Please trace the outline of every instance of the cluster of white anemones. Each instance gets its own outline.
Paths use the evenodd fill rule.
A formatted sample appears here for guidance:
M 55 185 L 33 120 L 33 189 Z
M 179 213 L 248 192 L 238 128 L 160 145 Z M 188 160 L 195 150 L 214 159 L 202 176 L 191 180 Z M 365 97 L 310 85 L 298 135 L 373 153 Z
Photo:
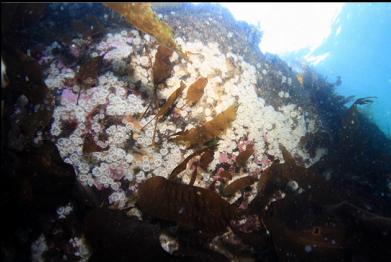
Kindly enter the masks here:
M 126 30 L 124 30 L 119 33 L 113 34 L 109 33 L 103 41 L 99 43 L 96 49 L 101 53 L 108 51 L 103 58 L 110 61 L 120 60 L 124 58 L 129 56 L 133 51 L 133 46 L 136 42 Z
M 84 262 L 88 261 L 88 260 L 91 255 L 91 253 L 86 242 L 84 238 L 74 237 L 70 239 L 69 242 L 76 251 L 74 253 L 75 256 L 80 257 L 80 258 L 79 262 Z
M 32 243 L 31 248 L 31 258 L 33 262 L 39 262 L 44 261 L 44 259 L 43 255 L 48 249 L 48 248 L 45 236 L 42 233 L 39 238 Z
M 64 65 L 59 63 L 55 60 L 57 62 L 52 62 L 50 65 L 48 72 L 47 70 L 48 76 L 45 81 L 46 86 L 50 89 L 54 90 L 55 89 L 60 89 L 64 86 L 63 82 L 68 78 L 74 78 L 75 76 L 75 72 L 70 68 L 65 67 Z
M 62 99 L 61 105 L 55 109 L 51 135 L 58 136 L 61 132 L 61 120 L 77 119 L 79 125 L 70 137 L 58 139 L 57 145 L 64 161 L 73 165 L 81 182 L 86 185 L 113 189 L 108 202 L 122 205 L 123 190 L 121 186 L 122 178 L 131 182 L 130 189 L 152 175 L 167 177 L 171 172 L 193 150 L 187 150 L 182 146 L 164 139 L 168 135 L 182 130 L 177 127 L 175 120 L 169 117 L 160 121 L 157 127 L 155 140 L 160 146 L 152 147 L 154 120 L 141 131 L 136 128 L 132 122 L 122 120 L 124 125 L 118 124 L 110 126 L 104 130 L 101 122 L 108 116 L 123 117 L 130 116 L 134 118 L 145 111 L 147 103 L 138 95 L 128 92 L 126 83 L 111 72 L 106 72 L 98 78 L 97 86 L 82 92 L 78 105 L 72 100 Z M 189 119 L 186 129 L 195 127 L 204 121 L 208 121 L 236 102 L 239 104 L 236 119 L 221 137 L 214 159 L 209 167 L 209 171 L 201 174 L 202 179 L 196 181 L 196 185 L 205 186 L 211 182 L 210 171 L 214 169 L 219 162 L 220 155 L 228 153 L 237 156 L 237 143 L 245 139 L 254 143 L 255 154 L 248 163 L 249 172 L 268 167 L 256 162 L 252 159 L 264 159 L 266 153 L 282 159 L 279 144 L 284 145 L 290 152 L 298 154 L 304 159 L 309 158 L 305 151 L 298 148 L 299 141 L 306 133 L 316 131 L 315 118 L 305 117 L 302 109 L 292 104 L 283 106 L 276 111 L 272 106 L 266 106 L 264 99 L 256 94 L 257 82 L 257 68 L 266 68 L 261 72 L 264 76 L 269 74 L 267 63 L 261 63 L 255 67 L 245 62 L 243 58 L 233 53 L 222 54 L 217 43 L 204 44 L 200 41 L 185 43 L 181 38 L 176 39 L 184 50 L 192 53 L 188 61 L 179 58 L 175 51 L 170 60 L 174 63 L 172 76 L 166 81 L 167 88 L 159 90 L 159 97 L 166 98 L 179 87 L 182 80 L 188 87 L 200 77 L 209 77 L 202 99 L 192 107 L 187 106 L 185 100 L 186 88 L 177 101 L 176 111 L 185 119 Z M 141 36 L 136 30 L 109 35 L 96 47 L 99 52 L 115 47 L 105 55 L 104 59 L 111 61 L 124 61 L 131 55 L 131 66 L 135 69 L 134 77 L 147 85 L 151 85 L 151 67 L 158 45 L 152 45 L 151 38 L 147 35 Z M 86 130 L 86 115 L 99 105 L 106 106 L 91 119 L 91 126 L 96 144 L 107 151 L 91 153 L 94 165 L 82 154 L 82 147 Z M 134 139 L 136 147 L 141 150 L 136 153 L 133 149 L 123 150 L 130 139 Z M 50 68 L 49 78 L 60 78 L 61 71 Z M 140 121 L 141 126 L 147 124 L 155 115 L 149 115 Z M 98 141 L 99 133 L 107 134 L 107 141 Z M 291 82 L 288 77 L 281 75 L 282 82 Z M 286 97 L 289 92 L 284 92 L 281 96 Z M 144 50 L 153 50 L 148 53 Z M 267 152 L 266 142 L 269 146 Z
M 123 208 L 125 206 L 126 202 L 126 197 L 124 192 L 122 191 L 114 191 L 109 197 L 109 204 L 116 204 L 118 208 Z
M 69 203 L 65 206 L 59 206 L 61 207 L 57 208 L 57 212 L 56 210 L 59 219 L 65 219 L 73 210 L 73 206 Z

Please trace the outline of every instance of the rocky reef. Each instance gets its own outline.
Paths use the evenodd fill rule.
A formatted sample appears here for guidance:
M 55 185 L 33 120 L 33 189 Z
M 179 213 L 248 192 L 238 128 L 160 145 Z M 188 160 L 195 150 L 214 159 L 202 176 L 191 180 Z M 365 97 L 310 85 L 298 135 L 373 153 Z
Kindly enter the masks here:
M 389 237 L 390 223 L 391 143 L 358 109 L 371 100 L 359 99 L 351 108 L 345 107 L 348 99 L 335 94 L 335 85 L 304 64 L 298 73 L 277 57 L 262 54 L 257 45 L 263 34 L 248 24 L 236 22 L 228 11 L 218 5 L 202 4 L 119 5 L 59 4 L 7 4 L 2 7 L 10 12 L 3 18 L 2 43 L 2 72 L 6 66 L 2 100 L 2 170 L 6 170 L 6 186 L 2 193 L 9 226 L 2 240 L 2 255 L 6 261 L 19 260 L 117 261 L 166 259 L 207 261 L 212 260 L 299 260 L 305 257 L 313 261 L 376 256 L 381 260 L 389 254 L 380 241 L 377 246 L 363 248 L 360 242 L 379 235 Z M 136 8 L 142 22 L 138 23 L 133 14 L 123 17 L 123 11 Z M 151 24 L 170 34 L 162 36 L 144 26 Z M 362 214 L 354 224 L 350 224 L 354 212 Z

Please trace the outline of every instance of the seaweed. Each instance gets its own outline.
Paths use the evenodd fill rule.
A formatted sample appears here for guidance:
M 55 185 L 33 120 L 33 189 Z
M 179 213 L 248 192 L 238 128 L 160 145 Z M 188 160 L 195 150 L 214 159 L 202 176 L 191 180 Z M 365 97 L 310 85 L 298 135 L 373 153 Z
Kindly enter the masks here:
M 36 112 L 32 112 L 31 114 L 26 115 L 20 125 L 22 132 L 27 138 L 32 139 L 37 131 L 40 129 L 44 129 L 48 127 L 52 118 L 53 112 L 53 108 L 49 108 L 49 110 L 45 109 L 47 108 L 40 107 L 40 108 L 41 109 Z
M 25 179 L 27 183 L 24 194 L 25 200 L 29 201 L 32 207 L 44 210 L 53 210 L 61 204 L 65 204 L 71 197 L 72 193 L 72 189 L 75 183 L 75 173 L 71 164 L 64 163 L 55 144 L 49 140 L 45 140 L 39 148 L 32 148 L 17 154 L 21 162 L 13 168 L 17 171 L 20 171 L 20 178 Z
M 18 56 L 19 61 L 22 63 L 23 70 L 30 82 L 37 83 L 35 84 L 45 85 L 43 78 L 43 73 L 40 65 L 35 59 L 30 56 L 29 56 L 18 50 L 15 51 Z
M 97 82 L 98 75 L 101 68 L 103 64 L 103 60 L 104 54 L 100 56 L 97 56 L 89 60 L 85 63 L 81 65 L 79 70 L 76 76 L 76 79 L 79 85 L 79 92 L 77 100 L 77 104 L 79 99 L 81 91 L 84 90 L 88 89 L 95 85 Z
M 296 77 L 297 81 L 300 83 L 301 87 L 304 87 L 304 75 L 302 74 L 297 74 Z
M 246 164 L 251 155 L 254 153 L 254 144 L 249 144 L 246 146 L 246 150 L 240 152 L 235 161 L 236 165 L 239 167 L 244 167 Z
M 160 45 L 155 56 L 155 61 L 152 67 L 153 82 L 156 90 L 158 85 L 166 81 L 171 75 L 173 66 L 171 62 L 170 63 L 170 58 L 173 52 L 173 50 L 161 45 Z
M 143 129 L 152 121 L 155 119 L 156 119 L 155 125 L 154 128 L 153 136 L 152 140 L 154 144 L 155 143 L 155 139 L 157 124 L 160 119 L 172 108 L 175 103 L 177 99 L 182 93 L 185 87 L 186 87 L 184 83 L 181 80 L 181 86 L 174 91 L 169 97 L 164 105 L 163 105 L 155 116 L 155 117 L 151 119 L 148 123 L 144 125 Z
M 346 201 L 341 201 L 343 202 L 333 205 L 325 206 L 325 210 L 331 214 L 334 214 L 344 221 L 350 226 L 366 234 L 368 238 L 373 239 L 382 239 L 386 240 L 387 236 L 391 233 L 391 218 L 382 216 L 379 215 L 358 207 Z
M 170 174 L 168 179 L 171 180 L 175 179 L 179 173 L 185 170 L 188 162 L 194 157 L 202 154 L 201 158 L 202 160 L 203 155 L 204 155 L 212 150 L 212 148 L 211 147 L 207 147 L 200 150 L 196 151 L 185 158 L 185 160 L 180 163 Z M 209 160 L 203 160 L 203 166 L 207 165 L 207 161 Z M 212 147 L 215 148 L 215 146 Z M 213 156 L 212 159 L 213 161 Z
M 216 117 L 209 121 L 204 123 L 197 127 L 177 133 L 173 139 L 178 142 L 181 141 L 185 142 L 189 147 L 192 147 L 199 144 L 203 144 L 217 137 L 223 133 L 230 125 L 236 118 L 236 112 L 239 105 L 235 103 L 219 114 Z
M 159 19 L 152 9 L 150 3 L 105 3 L 106 6 L 117 12 L 122 16 L 123 16 L 132 24 L 138 29 L 155 37 L 158 42 L 168 48 L 174 49 L 179 54 L 183 57 L 187 59 L 187 56 L 181 49 L 177 44 L 174 39 L 174 33 L 171 27 L 167 24 Z
M 196 179 L 198 172 L 198 167 L 196 164 L 193 171 L 192 170 L 191 178 L 189 184 L 190 185 L 192 186 L 192 184 L 193 186 Z
M 139 121 L 134 117 L 130 114 L 126 116 L 125 115 L 124 120 L 125 122 L 131 125 L 133 125 L 134 128 L 141 131 L 142 127 Z
M 237 179 L 228 185 L 223 189 L 223 196 L 228 197 L 232 196 L 234 193 L 247 187 L 251 185 L 256 182 L 257 179 L 255 177 L 251 176 L 247 176 Z
M 230 180 L 232 179 L 232 175 L 231 172 L 225 170 L 221 172 L 220 171 L 219 176 L 220 176 L 229 181 Z
M 211 146 L 213 147 L 208 147 L 206 151 L 202 154 L 200 159 L 199 162 L 198 166 L 200 166 L 203 170 L 207 170 L 208 167 L 211 162 L 213 161 L 214 157 L 214 151 L 216 147 L 216 145 Z
M 159 85 L 165 82 L 171 75 L 173 66 L 170 60 L 170 58 L 173 52 L 172 49 L 167 48 L 161 45 L 159 45 L 157 52 L 155 56 L 155 60 L 152 67 L 153 87 L 153 95 L 151 101 L 148 106 L 144 113 L 142 114 L 141 118 L 145 117 L 144 116 L 148 111 L 154 104 L 157 105 L 157 92 Z
M 186 87 L 186 86 L 181 80 L 180 87 L 175 90 L 168 98 L 166 102 L 160 109 L 156 115 L 155 118 L 160 118 L 164 116 L 172 107 L 178 98 Z
M 161 247 L 159 240 L 160 229 L 158 225 L 154 225 L 144 221 L 140 221 L 135 217 L 128 217 L 125 213 L 118 210 L 113 210 L 105 208 L 97 208 L 87 213 L 85 220 L 85 230 L 86 238 L 92 249 L 93 253 L 89 261 L 107 261 L 111 260 L 118 261 L 128 261 L 130 257 L 136 261 L 153 261 L 161 259 L 170 259 L 170 255 L 164 251 Z
M 208 82 L 208 79 L 204 77 L 201 77 L 192 84 L 189 87 L 187 93 L 187 98 L 186 96 L 187 103 L 189 106 L 193 106 L 194 105 L 200 100 L 204 93 L 204 89 L 206 86 Z
M 82 35 L 83 39 L 93 39 L 102 36 L 105 30 L 104 26 L 102 24 L 96 16 L 89 15 L 86 17 L 86 21 L 78 20 L 73 20 L 71 23 L 72 30 Z
M 108 150 L 108 146 L 107 148 L 102 148 L 98 146 L 95 142 L 93 137 L 92 134 L 88 133 L 89 134 L 86 134 L 83 145 L 83 147 L 82 149 L 84 154 L 88 154 L 94 152 L 100 152 Z
M 206 233 L 216 235 L 226 231 L 230 220 L 237 218 L 239 215 L 237 208 L 231 205 L 223 199 L 215 192 L 211 190 L 199 187 L 176 183 L 159 176 L 155 176 L 144 181 L 139 187 L 137 204 L 145 214 L 162 219 L 178 223 L 180 225 L 200 230 Z

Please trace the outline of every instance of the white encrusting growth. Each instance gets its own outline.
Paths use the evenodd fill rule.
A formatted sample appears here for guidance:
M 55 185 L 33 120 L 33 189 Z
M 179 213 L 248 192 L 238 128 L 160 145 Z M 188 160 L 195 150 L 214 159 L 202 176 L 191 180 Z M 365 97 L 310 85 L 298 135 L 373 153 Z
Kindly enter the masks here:
M 99 54 L 106 52 L 104 59 L 113 64 L 113 71 L 100 74 L 96 86 L 82 92 L 78 105 L 74 97 L 78 95 L 63 84 L 65 78 L 75 76 L 71 69 L 58 69 L 59 60 L 55 58 L 48 70 L 46 82 L 50 88 L 62 90 L 61 105 L 57 106 L 54 112 L 51 134 L 58 139 L 56 144 L 64 161 L 74 166 L 79 180 L 84 185 L 110 189 L 109 203 L 120 208 L 125 206 L 126 198 L 124 192 L 137 190 L 137 185 L 149 177 L 154 176 L 168 177 L 172 170 L 193 150 L 185 150 L 184 146 L 167 140 L 167 136 L 183 129 L 177 125 L 178 117 L 185 121 L 187 129 L 195 127 L 204 121 L 208 121 L 235 103 L 239 105 L 236 119 L 220 138 L 218 147 L 208 171 L 198 176 L 195 185 L 206 187 L 212 181 L 211 172 L 220 161 L 221 154 L 238 155 L 234 152 L 241 141 L 248 141 L 254 144 L 255 152 L 247 165 L 249 172 L 254 173 L 269 166 L 271 162 L 261 162 L 266 157 L 266 153 L 282 160 L 279 144 L 283 145 L 293 154 L 313 163 L 325 152 L 319 149 L 315 160 L 311 159 L 306 152 L 299 147 L 299 141 L 307 133 L 316 131 L 316 119 L 307 117 L 299 106 L 292 104 L 281 106 L 277 111 L 271 106 L 266 105 L 265 100 L 256 94 L 257 84 L 257 74 L 268 74 L 265 69 L 261 72 L 234 53 L 222 54 L 217 43 L 204 44 L 200 41 L 186 42 L 177 37 L 177 41 L 185 51 L 191 51 L 189 62 L 182 59 L 174 52 L 170 60 L 174 63 L 172 76 L 166 81 L 167 87 L 159 89 L 158 96 L 166 100 L 180 85 L 181 80 L 188 87 L 200 77 L 207 77 L 208 81 L 203 97 L 191 109 L 185 102 L 187 87 L 178 99 L 174 113 L 158 122 L 156 141 L 158 146 L 152 147 L 154 120 L 141 131 L 135 122 L 124 121 L 128 117 L 138 119 L 145 110 L 149 102 L 141 97 L 124 79 L 117 75 L 119 69 L 115 65 L 134 69 L 132 77 L 136 81 L 140 80 L 143 88 L 152 90 L 152 64 L 156 55 L 157 46 L 148 35 L 141 36 L 135 29 L 107 35 L 95 48 Z M 83 144 L 87 134 L 92 134 L 97 145 L 105 150 L 87 155 L 82 153 Z M 58 137 L 62 132 L 62 122 L 76 120 L 78 125 L 69 137 Z M 105 127 L 102 123 L 109 117 L 121 118 L 123 124 L 117 123 Z M 138 124 L 142 126 L 154 117 L 154 113 L 143 118 Z M 90 120 L 86 117 L 98 106 L 102 107 Z M 278 94 L 285 98 L 289 97 L 288 91 Z M 183 175 L 184 182 L 189 181 L 189 176 Z M 124 181 L 130 182 L 129 187 L 124 188 Z M 284 77 L 284 82 L 291 82 L 290 78 Z M 130 57 L 130 63 L 125 61 Z

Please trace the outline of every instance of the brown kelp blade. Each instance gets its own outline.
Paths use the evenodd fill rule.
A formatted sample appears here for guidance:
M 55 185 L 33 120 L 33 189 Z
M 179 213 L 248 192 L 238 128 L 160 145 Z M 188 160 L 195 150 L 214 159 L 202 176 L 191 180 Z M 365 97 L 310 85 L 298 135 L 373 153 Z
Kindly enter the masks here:
M 204 93 L 204 90 L 208 82 L 208 79 L 204 77 L 201 77 L 192 84 L 189 86 L 186 99 L 188 105 L 192 106 L 198 102 L 200 100 Z
M 176 141 L 181 141 L 186 143 L 190 147 L 207 142 L 217 137 L 223 133 L 230 125 L 236 118 L 236 114 L 238 106 L 239 105 L 235 103 L 219 114 L 211 120 L 199 126 L 185 131 L 178 134 L 174 139 Z
M 239 153 L 238 157 L 237 157 L 235 162 L 238 167 L 244 167 L 246 164 L 251 155 L 254 153 L 254 146 L 253 144 L 249 144 L 248 146 L 247 144 L 246 150 L 243 151 Z
M 213 161 L 214 157 L 214 151 L 216 147 L 214 146 L 212 147 L 211 147 L 201 155 L 201 157 L 199 161 L 199 165 L 203 170 L 207 170 L 208 167 L 211 162 Z
M 87 134 L 84 141 L 82 149 L 84 154 L 87 154 L 95 152 L 100 152 L 108 150 L 108 148 L 102 148 L 97 145 L 94 140 L 92 135 L 91 134 Z
M 81 65 L 79 70 L 76 76 L 76 79 L 79 85 L 79 91 L 77 101 L 77 105 L 80 95 L 81 91 L 90 88 L 96 84 L 99 73 L 103 64 L 103 59 L 104 55 L 103 55 L 92 58 L 85 63 Z
M 164 22 L 160 20 L 153 10 L 150 3 L 105 3 L 106 6 L 117 12 L 124 17 L 131 23 L 140 30 L 153 36 L 154 36 L 159 43 L 169 48 L 175 49 L 182 57 L 186 58 L 186 55 L 176 43 L 174 39 L 174 34 L 172 28 Z
M 243 189 L 248 186 L 252 185 L 256 180 L 256 178 L 252 176 L 245 176 L 234 181 L 225 187 L 223 191 L 223 195 L 227 197 L 231 196 L 236 192 Z
M 159 118 L 165 115 L 172 107 L 176 101 L 178 97 L 182 94 L 183 91 L 186 86 L 183 82 L 181 82 L 181 86 L 174 91 L 169 97 L 166 102 L 160 109 L 153 119 L 152 119 L 142 128 L 144 129 L 146 125 L 148 125 L 152 120 L 156 118 L 158 121 L 159 119 Z
M 173 66 L 171 62 L 170 63 L 170 58 L 173 52 L 173 50 L 162 45 L 160 45 L 155 56 L 155 60 L 152 68 L 153 82 L 156 89 L 158 84 L 160 84 L 166 81 L 166 79 L 170 77 L 171 75 Z
M 78 82 L 82 84 L 86 84 L 96 79 L 101 68 L 103 63 L 103 56 L 97 56 L 87 61 L 86 63 L 82 64 L 76 77 L 77 77 Z
M 214 146 L 204 148 L 194 152 L 194 153 L 191 154 L 175 168 L 172 172 L 169 177 L 169 180 L 171 180 L 175 178 L 178 174 L 186 169 L 187 164 L 193 157 L 197 156 L 214 149 L 216 145 L 212 145 Z
M 137 205 L 142 212 L 151 216 L 170 221 L 208 233 L 213 234 L 220 234 L 226 232 L 230 220 L 235 219 L 239 216 L 238 209 L 230 204 L 222 198 L 214 191 L 199 187 L 182 184 L 171 181 L 159 176 L 155 176 L 146 180 L 139 185 Z
M 363 97 L 365 98 L 360 98 L 356 100 L 353 104 L 356 105 L 362 105 L 366 104 L 373 103 L 373 99 L 377 99 L 377 97 Z
M 183 91 L 186 87 L 186 86 L 181 80 L 180 87 L 175 90 L 169 97 L 166 102 L 157 113 L 157 117 L 159 118 L 163 116 L 169 111 Z

